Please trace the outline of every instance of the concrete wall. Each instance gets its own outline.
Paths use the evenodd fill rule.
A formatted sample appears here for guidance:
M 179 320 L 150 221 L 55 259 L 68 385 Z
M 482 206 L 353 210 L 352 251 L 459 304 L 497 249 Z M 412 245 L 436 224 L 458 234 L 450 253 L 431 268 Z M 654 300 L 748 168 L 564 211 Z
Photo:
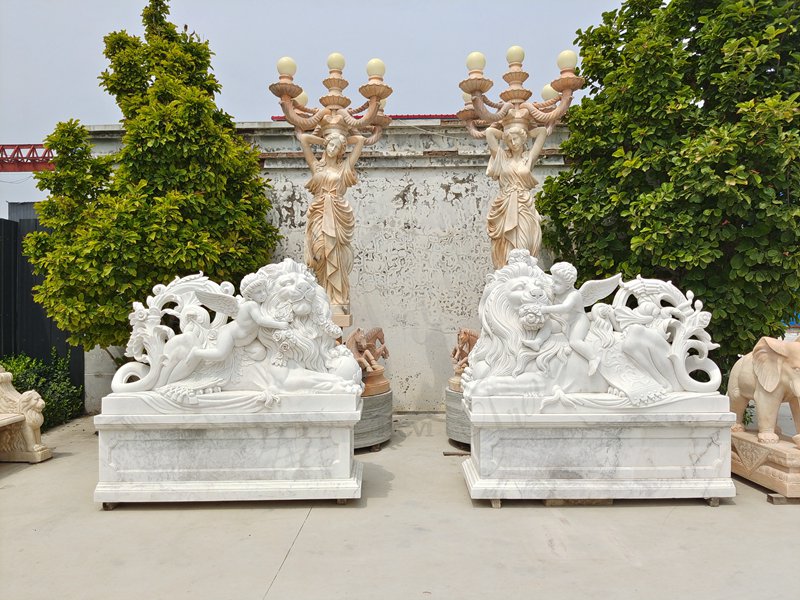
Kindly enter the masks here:
M 116 364 L 111 358 L 106 351 L 96 346 L 93 350 L 84 354 L 84 405 L 87 413 L 94 414 L 101 412 L 101 402 L 103 397 L 111 392 L 111 380 L 117 368 Z M 124 353 L 124 348 L 115 349 L 116 354 Z
M 491 272 L 490 247 L 485 223 L 488 206 L 498 186 L 484 175 L 488 158 L 485 142 L 471 139 L 457 120 L 395 120 L 379 143 L 365 150 L 358 164 L 359 183 L 347 192 L 356 216 L 355 263 L 351 278 L 351 306 L 355 327 L 383 327 L 391 356 L 385 364 L 394 394 L 395 411 L 443 410 L 444 389 L 452 371 L 450 355 L 459 327 L 478 328 L 477 307 L 487 273 Z M 275 254 L 275 261 L 288 256 L 302 262 L 305 215 L 312 196 L 303 188 L 310 176 L 291 127 L 281 122 L 239 123 L 239 132 L 263 151 L 263 175 L 271 181 L 270 195 L 274 210 L 270 217 L 285 237 Z M 561 126 L 549 138 L 535 176 L 541 181 L 565 167 L 558 148 L 567 131 Z M 119 127 L 97 126 L 91 128 L 98 153 L 106 153 L 119 147 Z M 87 373 L 96 374 L 104 368 L 91 366 L 92 354 L 87 359 Z

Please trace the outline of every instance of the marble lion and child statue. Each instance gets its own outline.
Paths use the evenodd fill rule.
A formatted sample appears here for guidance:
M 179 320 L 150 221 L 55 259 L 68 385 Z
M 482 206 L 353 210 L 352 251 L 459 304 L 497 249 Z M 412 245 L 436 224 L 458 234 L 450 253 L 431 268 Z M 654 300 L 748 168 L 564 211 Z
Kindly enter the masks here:
M 569 262 L 556 263 L 546 273 L 526 249 L 511 250 L 507 264 L 490 275 L 479 305 L 481 331 L 469 354 L 469 364 L 462 375 L 465 397 L 523 395 L 542 398 L 543 403 L 582 404 L 613 408 L 666 404 L 683 394 L 717 392 L 722 376 L 708 353 L 717 347 L 705 330 L 712 317 L 690 291 L 685 295 L 669 282 L 639 277 L 624 283 L 619 275 L 600 281 L 588 281 L 576 289 L 577 271 Z M 309 268 L 288 258 L 243 278 L 237 295 L 231 283 L 216 284 L 201 274 L 176 279 L 168 285 L 157 285 L 144 304 L 136 302 L 130 317 L 132 331 L 126 353 L 135 360 L 117 371 L 111 387 L 117 393 L 137 392 L 165 411 L 180 409 L 195 411 L 208 407 L 253 411 L 266 410 L 285 393 L 359 393 L 362 367 L 344 344 L 338 343 L 343 331 L 333 323 L 329 300 Z M 598 301 L 615 293 L 610 305 Z
M 583 83 L 572 71 L 573 66 L 561 68 L 562 99 L 530 104 L 517 92 L 513 103 L 492 116 L 484 111 L 481 93 L 486 87 L 480 68 L 474 68 L 460 87 L 472 97 L 459 114 L 475 137 L 486 138 L 490 156 L 487 175 L 499 182 L 499 192 L 489 209 L 487 226 L 495 271 L 489 275 L 478 308 L 480 331 L 463 330 L 453 355 L 467 407 L 477 398 L 525 397 L 537 413 L 639 410 L 690 401 L 702 395 L 718 395 L 723 375 L 708 354 L 717 347 L 706 330 L 712 317 L 690 290 L 684 293 L 669 282 L 639 276 L 627 282 L 620 275 L 575 286 L 580 276 L 572 264 L 557 261 L 545 272 L 537 258 L 541 242 L 540 217 L 535 208 L 533 190 L 538 184 L 532 173 L 548 134 L 570 106 L 571 92 Z M 157 284 L 144 303 L 135 302 L 129 318 L 132 330 L 125 354 L 134 360 L 116 371 L 108 400 L 131 395 L 157 413 L 270 413 L 286 396 L 361 395 L 363 373 L 375 368 L 375 360 L 350 351 L 358 345 L 341 343 L 342 332 L 333 315 L 349 314 L 349 273 L 353 265 L 351 243 L 355 221 L 344 192 L 356 182 L 355 165 L 364 145 L 375 142 L 385 124 L 377 96 L 369 99 L 370 112 L 362 121 L 377 120 L 369 139 L 361 135 L 364 123 L 352 121 L 343 99 L 308 118 L 298 120 L 288 91 L 281 96 L 284 112 L 298 123 L 297 134 L 312 175 L 307 187 L 313 196 L 306 234 L 306 266 L 288 258 L 243 277 L 237 290 L 231 282 L 215 283 L 201 273 Z M 759 443 L 776 443 L 777 408 L 790 399 L 796 424 L 800 426 L 800 344 L 765 338 L 732 369 L 729 390 L 736 431 L 741 430 L 746 405 L 754 399 L 759 417 Z M 341 97 L 340 67 L 330 65 L 333 100 Z M 521 60 L 511 59 L 511 91 L 519 92 Z M 494 123 L 482 132 L 470 126 L 477 113 Z M 391 93 L 377 70 L 370 75 L 383 97 Z M 291 76 L 283 73 L 279 91 L 291 88 Z M 311 151 L 314 144 L 325 147 L 318 160 Z

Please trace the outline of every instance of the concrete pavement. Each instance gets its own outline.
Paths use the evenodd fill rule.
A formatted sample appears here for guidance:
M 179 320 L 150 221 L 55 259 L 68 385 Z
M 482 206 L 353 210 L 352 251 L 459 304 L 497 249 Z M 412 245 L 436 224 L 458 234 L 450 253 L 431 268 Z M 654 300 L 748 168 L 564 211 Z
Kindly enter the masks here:
M 308 599 L 391 600 L 395 599 L 550 598 L 739 599 L 797 597 L 797 562 L 800 551 L 800 505 L 769 505 L 765 490 L 736 479 L 737 496 L 712 509 L 700 500 L 617 501 L 611 506 L 546 507 L 536 501 L 505 501 L 500 511 L 470 500 L 459 468 L 463 457 L 442 455 L 456 450 L 445 437 L 444 415 L 396 415 L 393 439 L 381 452 L 356 454 L 364 464 L 363 498 L 341 507 L 332 501 L 123 505 L 107 513 L 91 500 L 97 477 L 97 441 L 90 416 L 45 433 L 45 443 L 54 449 L 54 458 L 38 465 L 0 463 L 0 596 L 3 600 L 184 599 L 234 600 Z

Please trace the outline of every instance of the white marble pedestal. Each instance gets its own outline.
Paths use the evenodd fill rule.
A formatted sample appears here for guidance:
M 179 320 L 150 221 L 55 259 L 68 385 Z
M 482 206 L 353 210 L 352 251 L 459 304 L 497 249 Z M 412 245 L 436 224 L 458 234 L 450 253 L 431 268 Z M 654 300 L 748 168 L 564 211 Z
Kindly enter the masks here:
M 353 429 L 361 414 L 361 398 L 352 394 L 283 396 L 280 403 L 254 413 L 217 412 L 211 407 L 189 407 L 180 412 L 163 413 L 146 402 L 141 394 L 111 394 L 103 398 L 102 413 L 94 418 L 99 437 L 99 480 L 93 500 L 106 504 L 137 502 L 227 501 L 305 499 L 336 499 L 340 501 L 361 496 L 362 465 L 353 460 Z
M 730 474 L 730 428 L 735 416 L 728 411 L 728 399 L 721 394 L 672 394 L 669 402 L 655 406 L 621 409 L 604 408 L 619 398 L 601 393 L 567 396 L 570 402 L 544 405 L 541 398 L 517 397 L 475 397 L 465 408 L 472 424 L 471 456 L 462 466 L 470 496 L 474 499 L 490 499 L 495 507 L 504 499 L 590 500 L 633 498 L 715 498 L 735 496 L 735 490 Z

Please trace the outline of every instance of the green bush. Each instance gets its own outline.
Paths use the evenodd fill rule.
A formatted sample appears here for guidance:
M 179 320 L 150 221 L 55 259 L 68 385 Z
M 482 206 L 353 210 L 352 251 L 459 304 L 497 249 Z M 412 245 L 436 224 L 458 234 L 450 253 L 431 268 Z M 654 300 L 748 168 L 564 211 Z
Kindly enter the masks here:
M 13 375 L 13 385 L 20 393 L 32 389 L 37 391 L 45 401 L 43 431 L 64 423 L 85 413 L 82 395 L 82 389 L 73 385 L 69 378 L 69 362 L 67 358 L 59 357 L 55 349 L 52 349 L 49 362 L 22 354 L 0 357 L 0 364 Z

